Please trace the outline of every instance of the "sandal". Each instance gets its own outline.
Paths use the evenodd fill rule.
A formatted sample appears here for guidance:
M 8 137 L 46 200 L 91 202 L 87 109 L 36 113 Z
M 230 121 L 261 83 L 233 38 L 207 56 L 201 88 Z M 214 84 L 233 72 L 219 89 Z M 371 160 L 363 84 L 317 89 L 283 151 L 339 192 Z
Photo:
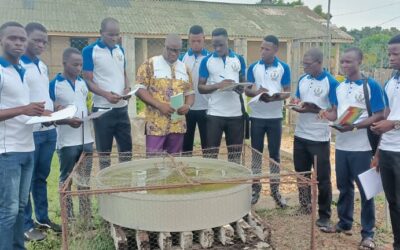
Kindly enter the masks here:
M 376 247 L 375 243 L 373 239 L 369 237 L 365 238 L 361 241 L 361 242 L 359 246 L 359 249 L 364 250 L 368 250 L 375 249 Z
M 320 230 L 325 233 L 343 233 L 348 236 L 351 236 L 352 234 L 351 230 L 345 230 L 340 227 L 337 225 L 333 226 L 325 227 L 320 227 Z

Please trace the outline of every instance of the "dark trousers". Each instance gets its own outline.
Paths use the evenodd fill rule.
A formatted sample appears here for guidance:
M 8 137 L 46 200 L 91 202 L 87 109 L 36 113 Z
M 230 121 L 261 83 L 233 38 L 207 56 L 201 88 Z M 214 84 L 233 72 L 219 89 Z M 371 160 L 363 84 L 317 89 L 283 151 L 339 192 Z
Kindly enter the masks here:
M 242 151 L 242 147 L 244 136 L 244 120 L 242 116 L 238 117 L 223 117 L 207 115 L 207 135 L 206 139 L 207 145 L 206 156 L 212 158 L 217 158 L 218 156 L 220 144 L 221 144 L 222 134 L 225 133 L 226 144 L 228 148 L 228 160 L 233 162 L 240 163 L 240 160 Z
M 261 155 L 253 151 L 252 158 L 252 168 L 253 174 L 261 174 L 262 164 L 262 155 L 264 148 L 264 139 L 266 134 L 267 136 L 269 157 L 278 163 L 280 163 L 280 149 L 282 133 L 282 118 L 272 119 L 267 119 L 251 118 L 251 146 L 255 149 L 261 153 Z M 273 183 L 270 184 L 271 192 L 271 196 L 277 196 L 279 193 L 279 182 L 280 180 L 278 176 L 277 178 L 273 179 Z M 272 174 L 279 174 L 280 170 L 279 166 L 270 162 L 269 165 L 271 175 Z M 253 190 L 255 193 L 259 193 L 261 189 L 261 185 L 257 184 L 253 184 Z
M 97 152 L 101 153 L 100 156 L 100 168 L 102 169 L 108 167 L 111 163 L 109 155 L 112 150 L 113 139 L 115 138 L 117 145 L 118 152 L 120 153 L 119 160 L 120 162 L 125 161 L 129 161 L 131 158 L 132 150 L 132 146 L 131 127 L 130 120 L 128 114 L 128 110 L 127 106 L 120 108 L 114 108 L 110 111 L 98 118 L 93 120 L 95 135 L 95 139 Z M 93 107 L 93 112 L 97 112 L 100 108 Z
M 331 215 L 332 189 L 331 178 L 330 151 L 330 141 L 322 142 L 307 140 L 299 137 L 295 137 L 293 151 L 295 171 L 298 172 L 306 172 L 311 171 L 311 168 L 314 167 L 314 156 L 317 156 L 317 170 L 318 192 L 318 202 L 319 210 L 318 208 L 319 217 L 329 219 Z M 299 184 L 299 202 L 302 207 L 311 207 L 311 188 L 309 185 Z M 305 177 L 310 178 L 310 174 L 306 174 Z
M 394 237 L 394 242 L 393 246 L 395 250 L 400 250 L 400 152 L 395 152 L 380 150 L 379 155 L 380 153 L 379 164 L 381 177 L 384 190 L 386 198 L 388 202 L 389 206 L 392 229 Z
M 194 139 L 195 135 L 196 125 L 198 126 L 200 135 L 201 145 L 203 151 L 206 147 L 206 130 L 207 132 L 206 121 L 207 116 L 206 114 L 206 110 L 191 110 L 187 113 L 186 118 L 187 130 L 184 136 L 183 147 L 183 152 L 192 152 L 193 150 Z
M 83 165 L 77 167 L 77 174 L 75 177 L 78 182 L 77 185 L 78 190 L 84 190 L 89 189 L 89 184 L 92 167 L 92 163 L 93 143 L 88 143 L 88 144 L 73 146 L 68 146 L 57 150 L 59 158 L 60 172 L 59 182 L 60 186 L 66 181 L 68 177 L 71 173 L 82 154 L 86 153 L 88 156 L 82 164 Z M 91 208 L 89 196 L 83 195 L 79 196 L 79 209 L 80 215 L 84 216 L 84 218 L 89 218 L 91 215 Z M 72 200 L 72 196 L 67 196 L 66 200 L 67 206 L 67 213 L 69 218 L 74 217 Z
M 340 193 L 337 205 L 337 208 L 339 220 L 338 226 L 343 229 L 348 230 L 352 228 L 354 209 L 354 183 L 355 181 L 360 192 L 361 198 L 361 228 L 362 226 L 361 234 L 363 239 L 367 237 L 374 237 L 375 215 L 374 199 L 367 200 L 360 182 L 358 178 L 358 175 L 370 169 L 370 167 L 372 156 L 372 151 L 348 151 L 336 150 L 336 164 L 337 186 Z

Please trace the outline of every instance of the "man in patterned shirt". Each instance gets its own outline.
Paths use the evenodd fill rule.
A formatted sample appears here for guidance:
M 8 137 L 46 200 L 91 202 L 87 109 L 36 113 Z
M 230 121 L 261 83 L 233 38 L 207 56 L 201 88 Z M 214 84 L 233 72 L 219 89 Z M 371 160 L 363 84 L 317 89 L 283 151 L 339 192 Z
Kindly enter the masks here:
M 146 125 L 145 129 L 146 135 L 146 151 L 148 155 L 160 153 L 164 151 L 170 154 L 174 153 L 178 153 L 182 151 L 183 140 L 186 129 L 186 124 L 185 115 L 189 110 L 194 101 L 194 94 L 191 76 L 185 64 L 178 59 L 182 46 L 182 40 L 177 34 L 169 34 L 165 41 L 165 46 L 162 55 L 153 57 L 146 61 L 139 67 L 136 80 L 141 86 L 136 95 L 147 104 L 145 113 Z M 176 110 L 171 107 L 171 97 L 179 94 L 183 94 L 184 104 Z M 180 117 L 173 116 L 175 111 Z

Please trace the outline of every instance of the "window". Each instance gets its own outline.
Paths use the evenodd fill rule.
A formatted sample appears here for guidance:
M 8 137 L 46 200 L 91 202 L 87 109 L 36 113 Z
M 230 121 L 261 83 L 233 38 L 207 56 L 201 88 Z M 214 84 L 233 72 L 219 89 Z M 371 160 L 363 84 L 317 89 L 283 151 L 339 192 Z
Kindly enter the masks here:
M 89 40 L 88 38 L 84 38 L 72 37 L 74 38 L 70 38 L 70 46 L 74 48 L 76 48 L 81 51 L 85 47 L 89 44 Z

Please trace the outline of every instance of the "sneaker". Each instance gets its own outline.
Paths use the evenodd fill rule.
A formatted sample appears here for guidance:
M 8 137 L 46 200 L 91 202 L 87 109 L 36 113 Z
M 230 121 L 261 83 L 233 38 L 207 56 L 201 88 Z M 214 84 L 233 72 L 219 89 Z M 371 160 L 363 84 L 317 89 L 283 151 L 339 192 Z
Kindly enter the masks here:
M 45 239 L 46 237 L 46 235 L 42 232 L 39 230 L 35 228 L 31 228 L 31 229 L 25 232 L 24 235 L 25 241 L 40 241 Z
M 331 226 L 331 222 L 330 219 L 326 218 L 319 218 L 318 220 L 317 218 L 316 225 L 321 228 L 322 227 L 323 227 L 327 228 Z
M 56 224 L 49 220 L 50 221 L 42 222 L 44 223 L 40 222 L 36 222 L 37 225 L 39 229 L 43 229 L 45 230 L 50 229 L 57 233 L 63 232 L 62 231 L 62 229 L 60 225 Z

